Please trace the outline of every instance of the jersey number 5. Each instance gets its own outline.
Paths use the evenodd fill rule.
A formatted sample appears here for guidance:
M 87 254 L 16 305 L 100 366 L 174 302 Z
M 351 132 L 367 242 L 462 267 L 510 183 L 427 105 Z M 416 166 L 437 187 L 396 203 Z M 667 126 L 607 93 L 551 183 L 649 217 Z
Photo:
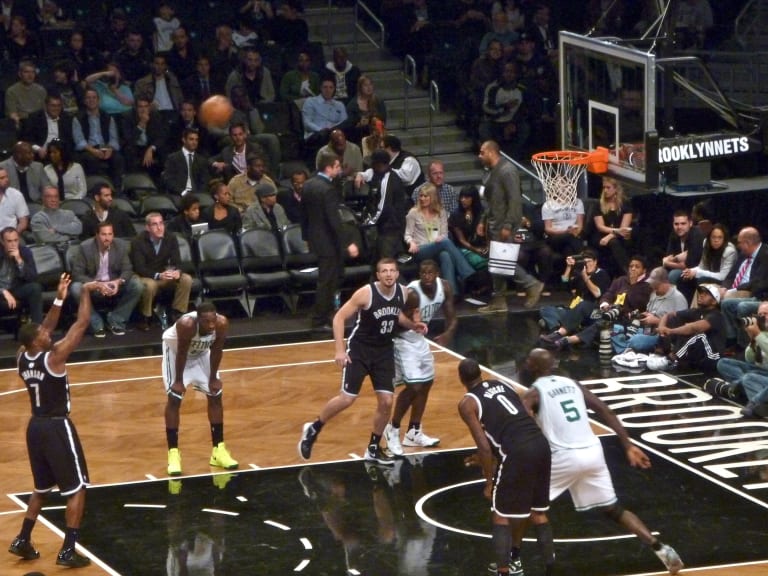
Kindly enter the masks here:
M 574 422 L 580 420 L 581 416 L 577 408 L 574 404 L 574 400 L 568 400 L 560 403 L 562 409 L 568 422 Z

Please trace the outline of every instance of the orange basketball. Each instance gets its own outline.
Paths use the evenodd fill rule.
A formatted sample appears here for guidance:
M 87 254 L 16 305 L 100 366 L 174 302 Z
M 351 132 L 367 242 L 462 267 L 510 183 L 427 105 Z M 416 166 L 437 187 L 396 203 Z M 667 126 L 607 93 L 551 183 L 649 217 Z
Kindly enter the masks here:
M 205 100 L 200 106 L 198 114 L 200 123 L 206 126 L 210 126 L 222 128 L 228 124 L 233 112 L 233 107 L 230 101 L 227 97 L 219 95 L 214 95 Z

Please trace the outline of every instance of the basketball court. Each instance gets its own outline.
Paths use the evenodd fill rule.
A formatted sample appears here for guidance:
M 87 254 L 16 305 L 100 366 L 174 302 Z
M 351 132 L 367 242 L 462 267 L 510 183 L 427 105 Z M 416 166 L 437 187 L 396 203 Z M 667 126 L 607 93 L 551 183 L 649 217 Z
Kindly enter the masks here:
M 410 449 L 394 469 L 368 465 L 362 460 L 375 400 L 367 387 L 355 405 L 324 428 L 309 464 L 300 461 L 295 450 L 301 428 L 339 388 L 339 373 L 332 362 L 333 346 L 329 341 L 226 350 L 222 364 L 225 387 L 225 440 L 241 467 L 234 473 L 209 468 L 210 444 L 204 396 L 190 391 L 183 404 L 180 443 L 184 476 L 170 481 L 165 472 L 164 402 L 159 357 L 69 364 L 74 419 L 85 447 L 93 487 L 89 489 L 81 541 L 95 564 L 77 573 L 87 575 L 269 574 L 484 575 L 490 554 L 488 503 L 482 498 L 479 471 L 463 465 L 472 443 L 455 409 L 463 390 L 455 375 L 458 358 L 473 355 L 499 377 L 513 376 L 516 362 L 532 345 L 537 335 L 533 314 L 512 314 L 463 319 L 452 351 L 436 348 L 437 378 L 425 416 L 425 430 L 442 439 L 439 450 Z M 647 472 L 629 469 L 613 435 L 602 437 L 621 501 L 678 550 L 688 566 L 684 573 L 741 575 L 764 574 L 768 571 L 764 522 L 768 499 L 768 453 L 765 449 L 768 426 L 738 418 L 738 408 L 713 398 L 697 387 L 701 375 L 620 374 L 599 362 L 596 351 L 575 351 L 561 360 L 560 371 L 580 379 L 615 409 L 633 437 L 652 456 L 653 468 Z M 551 513 L 560 573 L 594 575 L 663 574 L 661 563 L 637 539 L 620 534 L 611 524 L 588 514 L 576 515 L 566 497 L 554 503 Z M 29 409 L 27 395 L 13 371 L 6 371 L 0 401 L 5 416 L 2 489 L 7 496 L 0 506 L 0 526 L 8 544 L 17 533 L 31 481 L 23 440 Z M 47 575 L 66 573 L 54 565 L 64 528 L 62 500 L 52 497 L 32 534 L 42 558 L 26 563 L 7 553 L 0 557 L 0 574 L 14 576 L 37 570 Z M 541 573 L 535 543 L 526 541 L 522 550 L 527 574 Z

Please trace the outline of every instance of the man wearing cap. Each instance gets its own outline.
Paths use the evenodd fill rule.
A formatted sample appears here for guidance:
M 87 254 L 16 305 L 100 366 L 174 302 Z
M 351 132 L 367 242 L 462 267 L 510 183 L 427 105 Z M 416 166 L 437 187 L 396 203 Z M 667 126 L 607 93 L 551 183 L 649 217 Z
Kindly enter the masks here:
M 243 228 L 248 229 L 255 228 L 259 229 L 270 230 L 276 235 L 285 227 L 290 223 L 282 206 L 277 203 L 277 190 L 273 185 L 266 183 L 262 183 L 257 186 L 255 190 L 257 201 L 247 208 L 242 218 Z
M 647 353 L 653 351 L 659 339 L 656 329 L 664 316 L 668 313 L 682 311 L 688 308 L 687 300 L 670 281 L 666 269 L 661 266 L 653 269 L 647 279 L 652 291 L 646 310 L 638 319 L 640 323 L 641 329 L 638 333 L 630 336 L 623 332 L 613 335 L 611 339 L 614 352 L 623 353 L 628 350 L 640 353 Z
M 664 355 L 654 354 L 647 359 L 647 368 L 653 370 L 674 370 L 682 363 L 688 367 L 706 372 L 715 372 L 721 354 L 725 349 L 725 323 L 719 307 L 721 297 L 719 286 L 712 284 L 702 284 L 697 287 L 697 301 L 698 307 L 665 314 L 659 323 L 658 332 L 660 338 L 658 347 Z

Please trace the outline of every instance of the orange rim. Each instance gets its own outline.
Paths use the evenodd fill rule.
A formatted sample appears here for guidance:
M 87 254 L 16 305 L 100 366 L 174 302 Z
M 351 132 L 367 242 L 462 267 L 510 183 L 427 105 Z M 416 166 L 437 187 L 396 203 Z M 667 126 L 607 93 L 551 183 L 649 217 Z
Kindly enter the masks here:
M 599 147 L 595 150 L 590 152 L 570 150 L 550 151 L 541 152 L 533 154 L 532 161 L 542 163 L 566 163 L 576 165 L 599 163 L 608 163 L 608 149 L 603 147 Z

